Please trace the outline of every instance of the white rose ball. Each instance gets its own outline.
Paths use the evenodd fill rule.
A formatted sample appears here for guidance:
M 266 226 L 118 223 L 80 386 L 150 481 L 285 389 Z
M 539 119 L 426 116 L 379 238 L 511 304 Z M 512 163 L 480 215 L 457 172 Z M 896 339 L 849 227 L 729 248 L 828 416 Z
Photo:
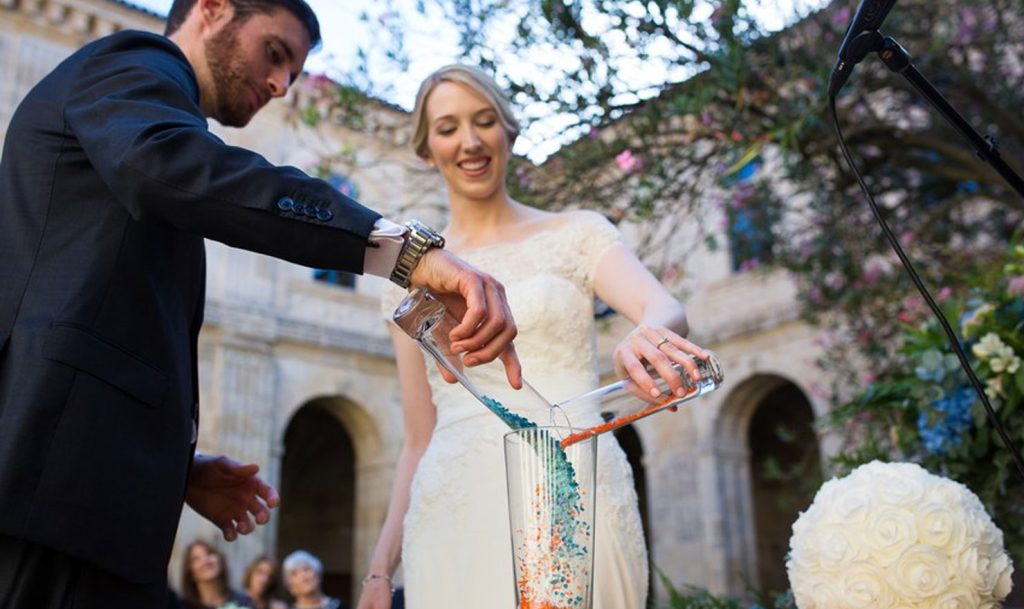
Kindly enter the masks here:
M 990 518 L 977 496 L 962 484 L 931 474 L 916 464 L 875 462 L 859 467 L 846 477 L 825 482 L 809 508 L 795 521 L 786 565 L 797 606 L 801 609 L 958 609 L 965 608 L 996 609 L 1010 591 L 1013 566 L 1003 547 L 1003 535 Z

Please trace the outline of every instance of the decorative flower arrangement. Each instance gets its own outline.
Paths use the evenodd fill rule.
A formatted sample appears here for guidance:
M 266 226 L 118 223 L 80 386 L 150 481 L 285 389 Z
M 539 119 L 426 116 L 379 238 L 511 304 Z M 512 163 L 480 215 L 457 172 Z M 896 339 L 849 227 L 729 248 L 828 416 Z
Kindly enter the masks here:
M 798 609 L 977 609 L 997 609 L 1011 589 L 1012 562 L 1003 547 L 1003 534 L 992 521 L 977 496 L 964 485 L 929 473 L 917 464 L 872 462 L 861 466 L 844 478 L 828 480 L 819 490 L 811 506 L 795 522 L 786 566 Z
M 1005 546 L 1012 556 L 1024 556 L 1024 493 L 1024 482 L 1016 471 L 1011 458 L 936 320 L 925 310 L 908 308 L 898 337 L 900 361 L 873 370 L 870 385 L 852 399 L 833 408 L 829 422 L 843 443 L 833 463 L 844 471 L 873 460 L 917 462 L 927 469 L 967 485 L 981 500 L 996 523 L 1005 530 Z M 986 392 L 996 416 L 1010 438 L 1024 438 L 1024 316 L 1024 244 L 1018 243 L 967 277 L 968 285 L 939 300 L 947 319 L 953 322 L 968 360 Z

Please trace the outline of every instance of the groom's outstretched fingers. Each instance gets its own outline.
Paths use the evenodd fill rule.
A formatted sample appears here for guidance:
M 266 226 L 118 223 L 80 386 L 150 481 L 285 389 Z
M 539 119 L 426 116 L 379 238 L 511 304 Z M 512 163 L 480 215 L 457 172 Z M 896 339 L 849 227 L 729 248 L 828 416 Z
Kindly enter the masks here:
M 457 335 L 458 327 L 452 331 L 453 347 L 454 352 L 464 352 L 467 365 L 475 365 L 491 361 L 499 357 L 511 343 L 518 331 L 511 313 L 503 286 L 491 277 L 484 279 L 484 316 L 469 335 Z

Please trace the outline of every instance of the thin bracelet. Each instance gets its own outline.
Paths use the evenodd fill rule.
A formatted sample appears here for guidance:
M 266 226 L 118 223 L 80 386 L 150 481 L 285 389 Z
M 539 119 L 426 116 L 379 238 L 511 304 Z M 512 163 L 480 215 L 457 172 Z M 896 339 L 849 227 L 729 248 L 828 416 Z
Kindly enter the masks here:
M 394 593 L 394 588 L 392 584 L 391 577 L 385 574 L 375 573 L 371 573 L 364 577 L 361 583 L 364 587 L 376 579 L 382 579 L 387 582 L 388 585 L 391 589 Z

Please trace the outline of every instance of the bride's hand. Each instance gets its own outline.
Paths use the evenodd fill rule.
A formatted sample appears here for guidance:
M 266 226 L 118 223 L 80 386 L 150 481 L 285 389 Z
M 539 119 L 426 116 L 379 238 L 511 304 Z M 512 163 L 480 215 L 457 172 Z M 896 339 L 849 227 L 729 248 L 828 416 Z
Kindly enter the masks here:
M 620 378 L 629 378 L 642 395 L 637 396 L 652 402 L 661 395 L 655 380 L 648 371 L 648 365 L 662 378 L 666 381 L 671 391 L 678 396 L 684 396 L 687 390 L 681 377 L 672 367 L 672 363 L 679 364 L 695 383 L 700 379 L 696 364 L 692 360 L 691 355 L 707 360 L 708 354 L 696 345 L 666 327 L 652 327 L 641 324 L 629 333 L 616 347 L 612 355 L 616 372 Z
M 392 604 L 392 590 L 388 581 L 383 579 L 373 579 L 366 583 L 363 587 L 356 609 L 390 609 Z

